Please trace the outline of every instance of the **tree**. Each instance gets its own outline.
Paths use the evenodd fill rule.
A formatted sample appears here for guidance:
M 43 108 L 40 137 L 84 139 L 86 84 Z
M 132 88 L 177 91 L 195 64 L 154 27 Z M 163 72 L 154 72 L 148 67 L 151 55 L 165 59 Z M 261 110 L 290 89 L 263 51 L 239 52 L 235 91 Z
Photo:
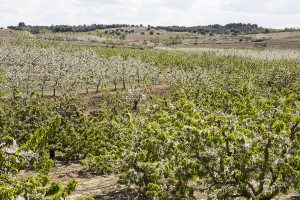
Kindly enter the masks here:
M 23 22 L 19 22 L 18 27 L 21 28 L 25 27 L 25 23 Z

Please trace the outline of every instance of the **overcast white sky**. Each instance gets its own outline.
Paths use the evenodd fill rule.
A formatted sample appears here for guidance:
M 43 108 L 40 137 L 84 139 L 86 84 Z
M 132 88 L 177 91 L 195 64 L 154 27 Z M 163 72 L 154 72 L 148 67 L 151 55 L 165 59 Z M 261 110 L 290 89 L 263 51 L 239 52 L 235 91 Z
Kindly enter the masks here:
M 118 24 L 122 23 L 140 25 L 138 24 L 149 25 L 175 25 L 190 26 L 214 24 L 223 24 L 235 22 L 251 23 L 255 23 L 261 26 L 277 28 L 292 27 L 300 28 L 300 0 L 0 0 L 0 26 L 5 27 L 9 25 L 16 25 L 20 22 L 25 22 L 25 24 L 36 25 L 66 24 L 70 25 L 91 24 Z

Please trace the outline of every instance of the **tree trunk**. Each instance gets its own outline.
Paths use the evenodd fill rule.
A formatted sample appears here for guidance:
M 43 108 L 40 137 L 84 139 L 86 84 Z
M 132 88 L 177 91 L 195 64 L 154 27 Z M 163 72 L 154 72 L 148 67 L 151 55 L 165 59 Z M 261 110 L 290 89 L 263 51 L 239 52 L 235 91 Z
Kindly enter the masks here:
M 134 102 L 133 109 L 133 111 L 136 111 L 137 110 L 138 102 L 136 99 Z
M 43 98 L 44 94 L 44 86 L 42 86 L 41 91 L 41 95 Z
M 100 92 L 99 91 L 100 84 L 97 84 L 96 89 L 96 93 Z
M 49 150 L 50 158 L 51 159 L 55 158 L 55 150 L 53 149 L 51 149 Z
M 134 104 L 132 109 L 134 110 L 132 111 L 136 111 L 138 108 L 138 104 L 141 98 L 139 96 L 138 98 L 134 100 Z
M 115 90 L 117 90 L 117 84 L 115 80 L 114 83 Z
M 127 89 L 126 88 L 126 84 L 124 79 L 122 80 L 123 86 L 123 90 Z

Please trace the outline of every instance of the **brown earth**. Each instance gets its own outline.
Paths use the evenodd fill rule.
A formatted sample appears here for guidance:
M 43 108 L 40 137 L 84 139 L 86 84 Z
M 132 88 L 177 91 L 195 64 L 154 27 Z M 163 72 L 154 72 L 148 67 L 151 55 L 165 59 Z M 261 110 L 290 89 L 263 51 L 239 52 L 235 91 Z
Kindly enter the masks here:
M 0 29 L 0 38 L 3 37 L 5 38 L 10 37 L 16 37 L 17 36 L 19 32 L 17 31 L 12 30 L 8 29 Z
M 108 47 L 135 48 L 141 48 L 140 44 L 146 48 L 151 44 L 155 44 L 150 40 L 158 39 L 160 43 L 165 40 L 172 36 L 172 37 L 179 36 L 183 38 L 182 43 L 175 46 L 188 47 L 186 46 L 201 47 L 231 48 L 253 48 L 257 45 L 253 41 L 257 39 L 264 39 L 267 43 L 267 48 L 278 49 L 300 49 L 300 32 L 289 32 L 277 33 L 263 34 L 241 35 L 234 36 L 228 35 L 213 35 L 215 36 L 192 34 L 194 33 L 184 33 L 170 32 L 163 30 L 154 30 L 154 34 L 150 36 L 150 31 L 143 29 L 138 29 L 135 33 L 127 34 L 125 40 L 116 40 L 112 43 L 85 41 L 50 41 L 53 42 L 62 43 L 68 45 L 76 45 L 91 46 Z M 31 34 L 25 31 L 18 31 L 6 29 L 0 29 L 0 38 L 16 38 L 19 34 L 24 35 L 30 37 L 36 37 Z M 137 42 L 137 46 L 135 47 L 130 44 L 133 42 Z M 145 40 L 148 44 L 142 44 Z M 140 32 L 145 32 L 144 36 Z
M 71 196 L 67 197 L 67 200 L 74 200 L 79 197 L 85 197 L 89 196 L 94 198 L 96 200 L 129 200 L 148 200 L 145 196 L 138 192 L 138 190 L 133 188 L 129 189 L 117 184 L 118 180 L 118 175 L 113 174 L 101 176 L 95 174 L 90 171 L 85 167 L 76 162 L 71 162 L 67 163 L 60 161 L 55 160 L 55 165 L 49 175 L 52 181 L 62 182 L 64 184 L 69 180 L 73 178 L 78 181 L 78 185 L 75 191 Z M 279 195 L 272 199 L 274 200 L 299 200 L 300 198 L 297 192 L 291 191 L 286 195 Z M 38 174 L 29 171 L 21 171 L 19 176 L 22 178 L 29 175 L 34 176 Z M 206 200 L 207 196 L 205 194 L 197 193 L 195 195 L 197 200 Z M 242 200 L 240 197 L 238 200 Z

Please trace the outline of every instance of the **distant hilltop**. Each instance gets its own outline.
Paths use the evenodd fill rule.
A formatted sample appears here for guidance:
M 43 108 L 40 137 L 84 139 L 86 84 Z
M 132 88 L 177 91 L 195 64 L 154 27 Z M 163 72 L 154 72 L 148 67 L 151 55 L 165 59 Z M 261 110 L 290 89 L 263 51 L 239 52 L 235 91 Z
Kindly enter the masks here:
M 232 34 L 236 35 L 243 34 L 253 34 L 264 33 L 285 32 L 289 32 L 300 31 L 300 28 L 288 28 L 282 29 L 266 28 L 256 25 L 258 24 L 242 23 L 230 23 L 225 25 L 221 25 L 217 24 L 201 26 L 202 25 L 189 27 L 181 26 L 150 26 L 152 25 L 145 26 L 141 24 L 140 25 L 118 24 L 114 24 L 106 25 L 102 24 L 82 25 L 73 26 L 69 25 L 61 25 L 41 26 L 37 26 L 27 25 L 23 22 L 21 22 L 16 26 L 8 26 L 7 29 L 20 30 L 25 30 L 30 32 L 33 34 L 45 33 L 50 32 L 54 33 L 61 32 L 85 32 L 94 31 L 100 29 L 110 29 L 132 27 L 144 27 L 148 29 L 164 30 L 172 32 L 186 32 L 202 34 L 212 33 L 213 34 Z

